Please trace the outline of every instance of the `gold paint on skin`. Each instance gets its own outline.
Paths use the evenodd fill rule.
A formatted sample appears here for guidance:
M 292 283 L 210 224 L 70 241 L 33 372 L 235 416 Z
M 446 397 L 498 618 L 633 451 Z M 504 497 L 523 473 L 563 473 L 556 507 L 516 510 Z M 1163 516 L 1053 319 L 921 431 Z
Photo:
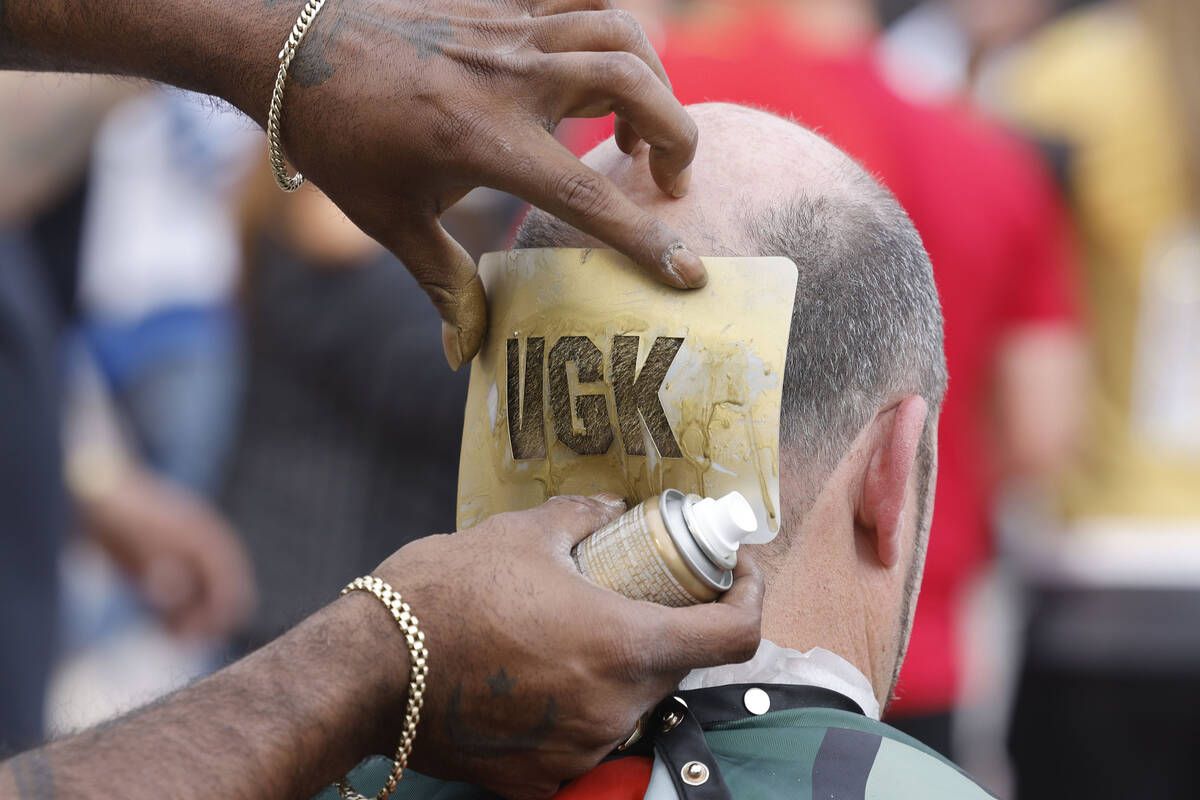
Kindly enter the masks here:
M 458 524 L 464 529 L 498 512 L 534 507 L 555 494 L 617 493 L 632 506 L 669 488 L 713 497 L 738 489 L 757 510 L 761 529 L 748 542 L 768 540 L 778 529 L 779 488 L 778 471 L 779 408 L 796 278 L 796 267 L 786 258 L 704 258 L 710 281 L 702 290 L 679 290 L 661 284 L 615 251 L 548 249 L 485 254 L 479 267 L 491 308 L 487 336 L 471 370 L 460 465 Z M 657 453 L 642 405 L 638 437 L 647 454 L 630 454 L 622 437 L 612 379 L 613 339 L 617 336 L 639 336 L 634 374 L 639 377 L 657 337 L 683 338 L 657 393 L 681 457 L 669 458 Z M 580 456 L 559 439 L 551 413 L 550 353 L 557 342 L 567 336 L 586 336 L 601 353 L 603 381 L 578 383 L 568 374 L 572 430 L 578 433 L 580 398 L 593 393 L 603 398 L 613 439 L 605 453 Z M 544 457 L 515 460 L 508 427 L 508 339 L 516 339 L 523 367 L 518 384 L 523 396 L 527 369 L 542 369 Z M 544 355 L 541 364 L 524 364 L 528 337 L 544 338 Z

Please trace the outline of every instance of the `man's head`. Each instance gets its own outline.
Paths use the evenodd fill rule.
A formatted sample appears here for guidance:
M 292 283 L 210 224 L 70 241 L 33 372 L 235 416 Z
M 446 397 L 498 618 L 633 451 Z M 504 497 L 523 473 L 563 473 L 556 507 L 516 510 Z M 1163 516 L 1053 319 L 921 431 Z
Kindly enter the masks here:
M 645 146 L 626 157 L 609 139 L 584 159 L 680 232 L 697 251 L 709 255 L 790 257 L 798 266 L 799 278 L 782 398 L 780 468 L 783 527 L 779 538 L 758 552 L 767 572 L 768 593 L 763 632 L 782 645 L 831 647 L 856 663 L 873 680 L 880 695 L 890 691 L 906 642 L 922 565 L 931 509 L 937 415 L 946 384 L 941 314 L 929 261 L 915 230 L 897 202 L 855 163 L 823 139 L 780 117 L 743 107 L 709 104 L 690 108 L 702 132 L 689 195 L 679 201 L 664 197 L 648 177 Z M 517 247 L 570 247 L 599 245 L 558 220 L 535 210 L 517 235 Z

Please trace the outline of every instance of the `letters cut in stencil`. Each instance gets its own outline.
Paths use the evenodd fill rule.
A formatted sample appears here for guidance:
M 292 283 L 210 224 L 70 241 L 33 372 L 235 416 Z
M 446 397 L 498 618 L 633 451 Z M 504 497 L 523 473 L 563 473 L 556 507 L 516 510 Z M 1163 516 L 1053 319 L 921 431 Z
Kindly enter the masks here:
M 621 255 L 605 250 L 545 249 L 486 254 L 479 265 L 491 312 L 486 340 L 471 369 L 460 464 L 458 524 L 463 529 L 497 513 L 534 507 L 554 495 L 614 492 L 633 505 L 668 488 L 714 497 L 737 489 L 753 504 L 759 516 L 759 531 L 748 542 L 768 541 L 779 530 L 779 417 L 788 340 L 797 279 L 796 267 L 786 258 L 704 258 L 710 280 L 704 289 L 683 291 L 662 285 Z

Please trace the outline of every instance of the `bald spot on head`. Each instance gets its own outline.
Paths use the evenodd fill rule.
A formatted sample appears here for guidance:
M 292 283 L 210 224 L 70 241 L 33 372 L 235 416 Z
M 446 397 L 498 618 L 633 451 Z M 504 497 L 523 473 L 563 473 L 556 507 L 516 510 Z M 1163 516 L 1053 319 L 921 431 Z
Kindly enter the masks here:
M 784 198 L 794 197 L 798 188 L 814 198 L 851 193 L 868 177 L 854 161 L 821 137 L 790 121 L 765 111 L 725 103 L 707 103 L 687 107 L 701 131 L 688 195 L 678 199 L 667 196 L 654 184 L 647 166 L 649 147 L 641 141 L 630 156 L 620 151 L 611 136 L 583 157 L 582 162 L 609 178 L 640 206 L 655 214 L 679 233 L 698 253 L 710 255 L 758 255 L 744 225 L 744 216 Z M 540 210 L 533 209 L 527 219 L 525 236 L 556 244 L 526 244 L 519 240 L 517 246 L 601 247 L 605 245 Z

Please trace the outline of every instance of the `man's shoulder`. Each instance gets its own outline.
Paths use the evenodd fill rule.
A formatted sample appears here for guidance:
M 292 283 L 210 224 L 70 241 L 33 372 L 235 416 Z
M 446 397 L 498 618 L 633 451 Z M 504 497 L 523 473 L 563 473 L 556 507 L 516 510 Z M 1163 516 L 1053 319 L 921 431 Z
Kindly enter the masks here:
M 904 800 L 908 798 L 954 798 L 958 800 L 982 800 L 993 797 L 953 763 L 915 739 L 890 726 L 852 712 L 826 708 L 805 708 L 773 712 L 716 726 L 705 732 L 705 739 L 733 798 L 808 796 L 805 790 L 796 795 L 797 787 L 807 787 L 813 797 L 855 797 L 878 800 Z M 410 771 L 401 782 L 394 797 L 428 800 L 497 800 L 495 795 L 467 784 L 443 782 Z M 379 757 L 363 763 L 352 774 L 352 782 L 368 795 L 384 783 L 391 762 Z M 330 788 L 316 800 L 337 800 L 337 792 Z
M 774 712 L 716 727 L 705 736 L 734 797 L 772 796 L 775 791 L 798 785 L 811 787 L 812 797 L 913 798 L 991 798 L 989 794 L 952 762 L 914 738 L 886 724 L 852 712 L 825 708 L 806 708 Z

